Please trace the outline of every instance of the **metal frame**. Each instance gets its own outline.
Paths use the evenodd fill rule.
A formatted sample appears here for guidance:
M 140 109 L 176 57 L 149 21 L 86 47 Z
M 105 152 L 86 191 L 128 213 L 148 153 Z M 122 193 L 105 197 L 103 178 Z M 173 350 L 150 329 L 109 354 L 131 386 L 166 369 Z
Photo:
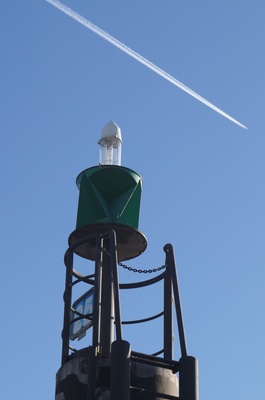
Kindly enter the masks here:
M 94 286 L 93 336 L 93 345 L 96 349 L 100 342 L 99 324 L 101 311 L 102 281 L 102 267 L 104 254 L 109 257 L 113 286 L 114 310 L 115 317 L 116 337 L 117 340 L 122 340 L 122 324 L 132 324 L 143 323 L 164 316 L 164 348 L 155 354 L 165 353 L 163 358 L 172 359 L 172 335 L 173 331 L 172 324 L 172 290 L 174 297 L 181 353 L 181 356 L 187 356 L 187 350 L 178 283 L 175 265 L 174 253 L 172 245 L 168 244 L 163 248 L 166 254 L 166 270 L 162 273 L 154 278 L 134 283 L 119 284 L 117 268 L 117 248 L 115 231 L 111 230 L 104 234 L 90 235 L 79 240 L 68 248 L 65 255 L 66 275 L 66 279 L 64 297 L 64 324 L 62 334 L 63 343 L 62 356 L 62 365 L 68 360 L 68 354 L 70 338 L 69 337 L 69 327 L 71 323 L 72 297 L 72 287 L 79 282 L 85 282 Z M 127 321 L 121 321 L 119 289 L 133 289 L 151 285 L 164 279 L 164 310 L 155 315 L 143 319 Z M 95 265 L 95 273 L 87 276 L 83 276 L 73 269 L 73 255 L 77 247 L 90 240 L 95 240 L 97 251 Z M 79 318 L 89 318 L 90 316 L 81 315 L 76 312 Z M 104 245 L 108 239 L 108 250 Z M 73 276 L 77 279 L 73 282 Z M 111 295 L 110 291 L 107 295 Z
M 72 309 L 72 287 L 82 281 L 94 286 L 94 297 L 92 347 L 93 351 L 89 353 L 92 358 L 90 366 L 94 365 L 97 354 L 110 355 L 115 360 L 119 356 L 119 352 L 124 353 L 124 361 L 120 360 L 129 369 L 129 365 L 126 354 L 128 342 L 124 341 L 122 335 L 122 324 L 132 324 L 143 323 L 163 316 L 164 337 L 163 342 L 163 349 L 152 355 L 130 351 L 130 360 L 169 369 L 174 373 L 179 372 L 180 390 L 180 399 L 185 400 L 198 400 L 198 375 L 197 360 L 193 357 L 188 356 L 186 342 L 176 268 L 173 248 L 171 244 L 164 245 L 164 250 L 166 259 L 164 272 L 154 278 L 134 283 L 119 284 L 117 265 L 118 267 L 116 234 L 114 230 L 110 230 L 106 233 L 87 236 L 70 245 L 65 255 L 66 276 L 64 298 L 64 321 L 62 335 L 62 365 L 69 361 L 71 313 Z M 151 285 L 162 280 L 164 281 L 164 302 L 163 311 L 143 319 L 122 322 L 120 308 L 120 290 L 140 288 Z M 93 240 L 95 241 L 96 254 L 95 259 L 95 274 L 84 276 L 73 268 L 73 255 L 78 246 Z M 181 358 L 178 362 L 173 360 L 172 337 L 173 332 L 172 313 L 172 295 L 173 293 L 179 338 Z M 176 399 L 178 397 L 157 393 L 159 397 L 167 399 Z M 112 373 L 114 377 L 122 372 L 116 365 Z M 77 318 L 87 318 L 91 319 L 91 315 L 84 315 L 76 312 Z M 140 391 L 142 389 L 129 386 L 127 390 Z M 110 399 L 114 399 L 118 392 L 114 390 Z M 155 394 L 144 390 L 143 393 L 151 396 Z M 114 328 L 116 335 L 115 345 L 113 348 L 114 340 Z M 95 374 L 95 368 L 90 369 L 91 374 Z M 156 357 L 163 353 L 164 357 Z M 112 356 L 112 351 L 117 353 Z M 93 388 L 89 387 L 90 393 Z

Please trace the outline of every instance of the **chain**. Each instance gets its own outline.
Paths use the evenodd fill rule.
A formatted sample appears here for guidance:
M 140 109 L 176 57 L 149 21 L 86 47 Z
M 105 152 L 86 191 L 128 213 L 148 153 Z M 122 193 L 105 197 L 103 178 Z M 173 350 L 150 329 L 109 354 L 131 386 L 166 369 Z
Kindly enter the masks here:
M 149 273 L 153 273 L 158 272 L 166 268 L 166 265 L 163 265 L 159 267 L 152 269 L 143 269 L 145 270 L 133 268 L 126 265 L 121 262 L 119 262 L 118 265 L 131 272 L 131 271 L 137 273 L 142 273 L 146 274 Z M 108 252 L 104 246 L 103 251 L 109 256 L 111 256 L 112 255 Z
M 119 266 L 122 266 L 123 268 L 136 273 L 145 273 L 143 274 L 150 273 L 154 273 L 166 268 L 166 265 L 163 265 L 159 267 L 152 269 L 143 269 L 145 270 L 133 268 L 126 265 L 120 262 L 119 261 Z

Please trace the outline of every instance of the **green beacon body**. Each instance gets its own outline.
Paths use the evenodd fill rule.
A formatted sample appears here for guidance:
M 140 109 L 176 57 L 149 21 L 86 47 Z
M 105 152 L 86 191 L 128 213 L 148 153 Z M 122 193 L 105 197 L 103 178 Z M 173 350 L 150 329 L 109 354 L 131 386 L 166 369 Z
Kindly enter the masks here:
M 76 229 L 69 237 L 69 245 L 73 244 L 82 238 L 99 234 L 103 234 L 111 229 L 115 230 L 117 238 L 117 244 L 118 260 L 121 261 L 131 259 L 143 253 L 147 246 L 147 241 L 145 237 L 138 229 L 140 206 L 142 187 L 142 179 L 140 175 L 131 169 L 121 166 L 121 150 L 122 140 L 120 128 L 111 120 L 107 125 L 103 127 L 100 140 L 98 142 L 100 146 L 99 166 L 92 167 L 85 170 L 78 175 L 76 183 L 79 190 L 79 199 L 77 216 Z M 95 241 L 92 237 L 91 240 L 79 246 L 75 249 L 76 254 L 87 259 L 95 260 Z

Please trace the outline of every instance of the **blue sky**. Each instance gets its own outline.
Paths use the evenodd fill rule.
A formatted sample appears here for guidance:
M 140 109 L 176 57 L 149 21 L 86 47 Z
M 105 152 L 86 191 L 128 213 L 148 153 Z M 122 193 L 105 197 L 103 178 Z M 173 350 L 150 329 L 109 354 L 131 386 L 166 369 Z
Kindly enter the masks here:
M 199 359 L 200 398 L 206 400 L 248 399 L 263 400 L 265 362 L 264 281 L 265 200 L 264 163 L 265 90 L 264 22 L 265 6 L 262 0 L 206 1 L 114 1 L 64 0 L 67 5 L 175 77 L 248 127 L 246 131 L 214 112 L 65 15 L 43 0 L 14 1 L 1 3 L 1 78 L 0 159 L 2 175 L 1 196 L 1 303 L 2 325 L 1 333 L 2 373 L 1 398 L 12 400 L 19 398 L 46 400 L 54 397 L 55 375 L 60 365 L 63 306 L 62 298 L 65 274 L 63 259 L 69 234 L 75 229 L 78 193 L 75 183 L 76 176 L 83 170 L 98 163 L 98 140 L 103 126 L 112 118 L 121 128 L 123 137 L 122 164 L 138 172 L 143 178 L 144 184 L 139 228 L 149 240 L 145 254 L 127 264 L 140 268 L 154 268 L 164 263 L 163 245 L 169 242 L 173 244 L 177 261 L 184 318 L 189 353 Z M 122 302 L 122 311 L 137 315 L 136 303 L 145 316 L 160 304 L 159 287 L 155 293 L 143 293 Z M 147 328 L 140 334 L 125 331 L 135 350 L 146 351 L 157 350 L 160 334 L 159 328 Z M 126 282 L 136 278 L 121 270 L 121 279 Z M 179 348 L 176 334 L 175 357 L 179 358 Z M 89 337 L 79 344 L 86 347 Z

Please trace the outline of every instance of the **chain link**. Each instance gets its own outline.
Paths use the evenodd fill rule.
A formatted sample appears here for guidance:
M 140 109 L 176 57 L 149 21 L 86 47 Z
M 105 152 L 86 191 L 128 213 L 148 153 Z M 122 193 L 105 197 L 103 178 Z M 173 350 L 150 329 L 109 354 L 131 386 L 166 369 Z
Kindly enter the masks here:
M 166 268 L 166 265 L 163 265 L 159 267 L 152 269 L 143 269 L 145 270 L 133 268 L 126 265 L 121 262 L 119 262 L 119 266 L 123 267 L 123 268 L 136 273 L 145 273 L 143 274 L 150 273 L 154 273 Z

